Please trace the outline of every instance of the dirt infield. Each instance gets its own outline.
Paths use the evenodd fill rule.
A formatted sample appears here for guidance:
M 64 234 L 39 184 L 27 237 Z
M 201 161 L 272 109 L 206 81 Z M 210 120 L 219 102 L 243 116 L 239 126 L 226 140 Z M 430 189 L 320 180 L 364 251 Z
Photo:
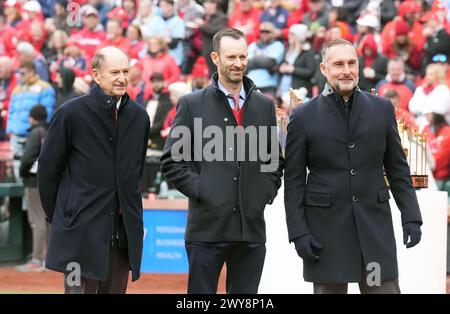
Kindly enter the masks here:
M 53 271 L 48 270 L 38 273 L 20 273 L 16 271 L 11 267 L 0 268 L 0 293 L 63 293 L 62 285 L 63 281 L 61 274 Z M 141 278 L 136 282 L 129 282 L 128 293 L 134 294 L 136 293 L 149 294 L 153 293 L 158 294 L 181 294 L 186 293 L 187 281 L 187 274 L 142 274 Z M 224 293 L 224 277 L 222 273 L 219 285 L 219 293 Z
M 62 284 L 62 274 L 51 271 L 46 271 L 38 273 L 19 273 L 10 267 L 5 268 L 0 268 L 0 294 L 5 293 L 63 293 Z M 186 293 L 187 279 L 187 274 L 143 274 L 138 282 L 129 283 L 128 293 L 133 294 L 182 294 Z M 225 293 L 224 272 L 222 272 L 219 285 L 219 293 Z M 447 294 L 450 294 L 450 276 L 447 276 Z

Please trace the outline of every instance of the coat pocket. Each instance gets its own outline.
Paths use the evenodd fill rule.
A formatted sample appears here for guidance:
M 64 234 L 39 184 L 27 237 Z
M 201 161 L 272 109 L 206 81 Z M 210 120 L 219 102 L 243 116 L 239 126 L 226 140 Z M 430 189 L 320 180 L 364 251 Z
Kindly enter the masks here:
M 378 191 L 378 198 L 379 202 L 385 202 L 389 200 L 390 198 L 389 190 L 387 189 L 383 189 Z
M 305 195 L 304 199 L 304 203 L 306 206 L 325 207 L 331 207 L 331 198 L 329 194 L 307 192 Z

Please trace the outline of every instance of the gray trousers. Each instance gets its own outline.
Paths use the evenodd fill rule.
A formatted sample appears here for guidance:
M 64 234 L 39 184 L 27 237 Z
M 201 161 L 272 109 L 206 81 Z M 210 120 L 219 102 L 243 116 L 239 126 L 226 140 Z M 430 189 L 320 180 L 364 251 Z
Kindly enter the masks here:
M 398 279 L 382 282 L 380 286 L 368 286 L 364 279 L 362 282 L 358 283 L 361 294 L 401 294 L 399 286 Z M 332 284 L 314 283 L 314 294 L 347 294 L 348 290 L 348 283 L 338 284 Z
M 46 253 L 47 251 L 49 226 L 45 219 L 45 214 L 41 204 L 41 202 L 38 190 L 36 187 L 27 187 L 26 190 L 26 197 L 28 205 L 27 211 L 27 215 L 30 226 L 32 231 L 33 253 L 33 258 L 42 262 L 45 260 Z
M 107 277 L 105 281 L 100 281 L 83 277 L 81 277 L 80 284 L 81 285 L 69 286 L 66 279 L 66 274 L 64 277 L 64 290 L 65 294 L 125 294 L 127 289 L 129 270 L 129 266 L 128 249 L 115 246 L 115 247 L 110 248 L 110 253 L 108 263 Z

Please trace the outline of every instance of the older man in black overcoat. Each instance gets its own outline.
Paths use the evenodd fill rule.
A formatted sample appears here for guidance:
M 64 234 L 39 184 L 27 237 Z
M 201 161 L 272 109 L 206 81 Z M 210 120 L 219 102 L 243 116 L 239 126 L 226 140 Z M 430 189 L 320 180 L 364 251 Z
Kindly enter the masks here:
M 139 279 L 142 253 L 143 235 L 142 201 L 139 184 L 140 176 L 146 153 L 150 125 L 148 116 L 144 109 L 132 101 L 126 93 L 128 81 L 129 59 L 120 49 L 107 47 L 98 51 L 92 62 L 92 73 L 95 83 L 88 94 L 71 100 L 61 106 L 52 119 L 39 160 L 38 181 L 42 204 L 51 227 L 46 267 L 53 270 L 65 273 L 65 293 L 125 293 L 130 268 L 133 281 Z

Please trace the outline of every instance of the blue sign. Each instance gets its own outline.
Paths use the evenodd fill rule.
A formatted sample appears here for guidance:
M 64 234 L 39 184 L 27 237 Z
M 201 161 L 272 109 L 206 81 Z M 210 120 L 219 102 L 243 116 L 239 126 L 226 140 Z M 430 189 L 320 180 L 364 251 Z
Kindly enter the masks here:
M 143 253 L 141 271 L 145 273 L 188 273 L 188 263 L 184 239 L 185 228 L 187 217 L 187 211 L 183 210 L 144 210 L 143 214 L 144 224 L 144 232 Z

